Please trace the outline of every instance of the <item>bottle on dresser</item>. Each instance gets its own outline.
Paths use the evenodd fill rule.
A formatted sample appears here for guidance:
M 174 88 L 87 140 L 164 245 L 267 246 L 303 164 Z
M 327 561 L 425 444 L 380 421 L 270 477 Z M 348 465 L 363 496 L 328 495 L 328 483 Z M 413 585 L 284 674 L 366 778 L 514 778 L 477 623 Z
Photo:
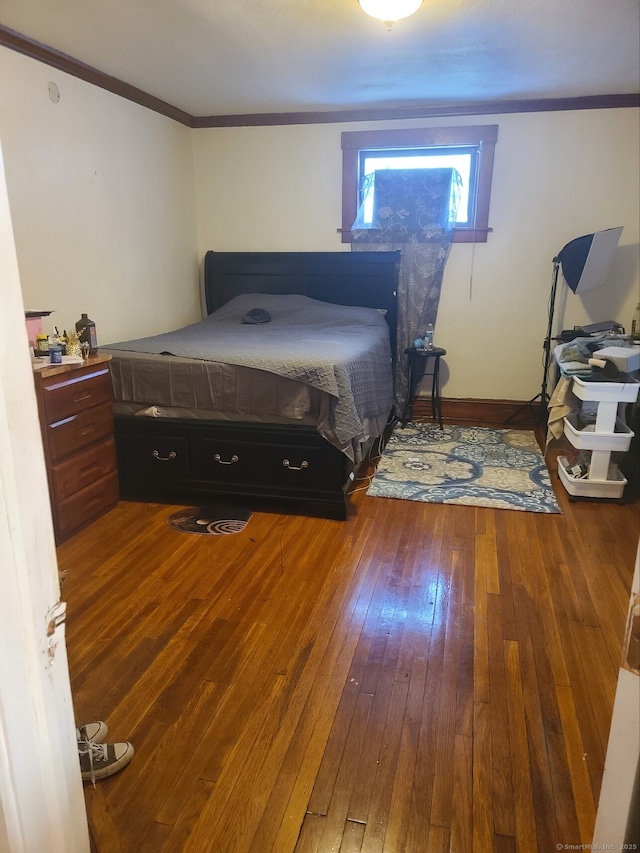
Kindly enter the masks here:
M 80 343 L 88 345 L 89 349 L 89 354 L 93 355 L 97 353 L 98 349 L 97 342 L 97 337 L 95 324 L 92 320 L 88 318 L 87 314 L 83 313 L 80 320 L 76 322 L 75 327 Z

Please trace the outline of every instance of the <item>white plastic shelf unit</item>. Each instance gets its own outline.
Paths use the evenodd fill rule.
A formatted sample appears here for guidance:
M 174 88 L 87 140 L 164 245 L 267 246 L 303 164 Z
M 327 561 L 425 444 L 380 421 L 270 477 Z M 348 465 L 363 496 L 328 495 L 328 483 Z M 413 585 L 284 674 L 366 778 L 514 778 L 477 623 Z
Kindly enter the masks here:
M 598 403 L 594 430 L 581 430 L 577 428 L 577 417 L 569 416 L 564 418 L 564 434 L 575 448 L 592 452 L 586 477 L 581 478 L 571 474 L 571 467 L 566 457 L 559 457 L 558 472 L 561 481 L 570 495 L 584 497 L 607 498 L 621 498 L 627 481 L 616 464 L 611 462 L 611 452 L 627 452 L 634 434 L 626 425 L 621 408 L 628 403 L 633 403 L 637 399 L 640 383 L 633 381 L 623 383 L 609 382 L 588 382 L 574 376 L 572 391 L 580 400 Z

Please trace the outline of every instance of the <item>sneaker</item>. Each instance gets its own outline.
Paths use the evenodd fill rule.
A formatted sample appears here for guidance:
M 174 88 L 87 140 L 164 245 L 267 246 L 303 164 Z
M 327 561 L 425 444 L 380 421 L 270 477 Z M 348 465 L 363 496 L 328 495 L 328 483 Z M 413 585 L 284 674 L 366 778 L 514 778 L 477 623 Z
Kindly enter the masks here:
M 81 740 L 78 744 L 78 751 L 83 781 L 90 781 L 95 784 L 95 780 L 109 777 L 124 768 L 132 759 L 134 752 L 133 746 L 127 742 L 108 744 L 99 744 Z
M 78 742 L 83 741 L 94 743 L 102 743 L 106 738 L 108 727 L 103 721 L 95 721 L 82 725 L 80 728 L 76 728 L 76 737 Z

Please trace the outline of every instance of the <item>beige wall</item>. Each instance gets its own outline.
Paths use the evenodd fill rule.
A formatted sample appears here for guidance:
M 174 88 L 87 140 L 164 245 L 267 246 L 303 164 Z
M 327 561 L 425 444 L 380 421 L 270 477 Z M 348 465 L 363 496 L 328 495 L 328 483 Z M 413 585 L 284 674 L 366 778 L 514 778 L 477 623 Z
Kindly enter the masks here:
M 346 250 L 337 231 L 341 223 L 341 135 L 342 130 L 474 123 L 499 125 L 490 218 L 494 230 L 486 244 L 455 244 L 447 266 L 435 342 L 447 349 L 443 392 L 446 397 L 526 400 L 541 389 L 542 344 L 546 331 L 553 258 L 572 238 L 622 224 L 624 231 L 607 287 L 577 296 L 561 283 L 556 304 L 557 329 L 613 318 L 628 328 L 639 296 L 639 215 L 638 110 L 606 110 L 486 116 L 462 120 L 197 130 L 194 134 L 199 254 L 210 248 L 221 250 Z
M 199 318 L 195 207 L 190 129 L 142 107 L 9 50 L 0 47 L 0 131 L 25 307 L 54 309 L 48 325 L 69 328 L 84 311 L 96 322 L 99 343 L 170 329 Z M 59 103 L 51 102 L 48 91 L 49 81 L 54 81 L 61 91 Z
M 554 112 L 443 120 L 190 130 L 162 116 L 6 49 L 0 49 L 0 126 L 25 306 L 56 309 L 51 322 L 68 328 L 85 310 L 96 322 L 102 343 L 161 331 L 191 322 L 199 317 L 198 266 L 206 250 L 301 250 L 348 251 L 337 231 L 341 223 L 341 131 L 372 128 L 495 123 L 499 125 L 490 219 L 494 231 L 486 244 L 454 245 L 446 271 L 435 342 L 447 349 L 442 388 L 447 397 L 525 400 L 540 391 L 543 340 L 546 330 L 553 257 L 574 237 L 623 224 L 624 230 L 607 287 L 576 296 L 561 282 L 557 300 L 556 329 L 613 318 L 628 327 L 639 295 L 639 127 L 637 110 Z M 46 90 L 50 79 L 61 88 L 60 103 L 52 103 Z

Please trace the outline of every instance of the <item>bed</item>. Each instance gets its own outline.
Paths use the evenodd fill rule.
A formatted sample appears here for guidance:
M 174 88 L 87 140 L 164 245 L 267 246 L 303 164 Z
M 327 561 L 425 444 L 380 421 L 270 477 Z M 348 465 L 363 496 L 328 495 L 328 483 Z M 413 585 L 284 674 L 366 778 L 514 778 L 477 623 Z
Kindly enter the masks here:
M 110 355 L 114 397 L 114 421 L 121 498 L 131 500 L 176 503 L 212 503 L 220 500 L 264 510 L 285 511 L 345 520 L 347 513 L 347 488 L 373 441 L 382 436 L 392 411 L 399 252 L 208 253 L 203 264 L 203 321 L 173 332 L 100 347 Z

